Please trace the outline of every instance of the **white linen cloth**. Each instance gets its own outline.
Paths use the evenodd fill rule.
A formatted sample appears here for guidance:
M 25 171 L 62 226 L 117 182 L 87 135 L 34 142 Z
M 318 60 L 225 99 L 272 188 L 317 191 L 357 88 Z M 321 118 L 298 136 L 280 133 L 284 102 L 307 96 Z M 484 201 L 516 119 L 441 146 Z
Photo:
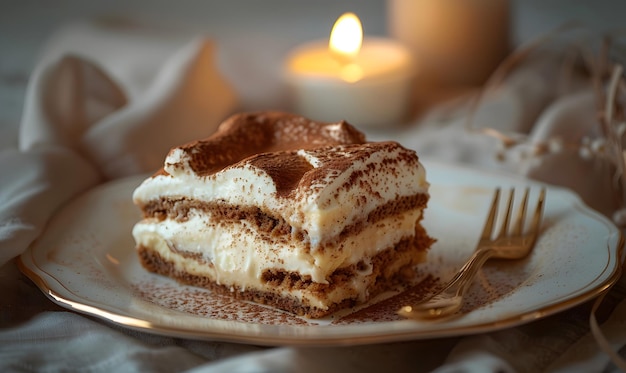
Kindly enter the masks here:
M 73 197 L 106 180 L 158 168 L 170 146 L 210 134 L 220 121 L 239 106 L 238 94 L 215 66 L 214 44 L 205 39 L 167 41 L 80 25 L 55 35 L 31 78 L 21 128 L 19 148 L 0 152 L 0 264 L 4 264 L 1 289 L 7 291 L 9 303 L 24 300 L 25 315 L 17 322 L 2 314 L 11 325 L 0 330 L 0 371 L 100 371 L 289 372 L 362 372 L 410 370 L 418 372 L 617 371 L 590 333 L 587 319 L 590 312 L 588 304 L 527 325 L 478 336 L 336 348 L 268 348 L 240 344 L 196 341 L 150 335 L 111 325 L 56 307 L 17 274 L 10 261 L 35 239 L 54 212 Z M 367 130 L 370 139 L 395 139 L 419 152 L 420 157 L 438 159 L 521 174 L 574 189 L 593 207 L 609 215 L 621 207 L 616 202 L 606 162 L 579 156 L 580 146 L 558 146 L 564 144 L 581 144 L 597 135 L 594 94 L 587 80 L 577 77 L 565 92 L 553 82 L 563 63 L 557 56 L 540 54 L 519 64 L 502 84 L 489 91 L 475 112 L 464 99 L 438 109 L 409 125 L 383 130 Z M 622 280 L 606 298 L 601 308 L 604 333 L 617 350 L 626 344 L 626 311 L 623 296 L 626 283 Z M 516 138 L 527 136 L 506 149 L 498 138 L 467 129 L 466 118 L 472 110 L 475 129 L 492 128 Z M 534 152 L 536 144 L 542 144 L 543 153 Z
M 157 170 L 171 146 L 210 135 L 223 119 L 234 111 L 238 101 L 233 88 L 222 76 L 215 65 L 215 47 L 209 40 L 198 38 L 185 43 L 155 43 L 145 37 L 116 37 L 88 25 L 77 25 L 69 34 L 69 39 L 52 40 L 50 48 L 34 71 L 28 88 L 23 118 L 20 129 L 19 148 L 6 150 L 0 158 L 3 172 L 0 181 L 0 187 L 4 192 L 0 198 L 0 265 L 20 253 L 39 233 L 52 212 L 70 198 L 100 182 L 124 176 Z

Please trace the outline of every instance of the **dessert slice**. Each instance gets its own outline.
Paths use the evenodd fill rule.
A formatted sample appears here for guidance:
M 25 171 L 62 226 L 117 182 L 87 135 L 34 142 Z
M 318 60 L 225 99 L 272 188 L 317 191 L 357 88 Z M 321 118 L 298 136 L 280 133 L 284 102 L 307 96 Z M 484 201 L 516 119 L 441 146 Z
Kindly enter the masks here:
M 323 317 L 339 309 L 360 303 L 407 280 L 415 265 L 425 260 L 427 250 L 433 241 L 420 224 L 429 196 L 425 172 L 415 153 L 394 142 L 366 143 L 363 134 L 346 123 L 318 123 L 290 114 L 271 112 L 235 115 L 224 122 L 213 136 L 172 149 L 166 157 L 163 169 L 143 182 L 133 193 L 134 203 L 142 210 L 144 219 L 135 225 L 133 233 L 142 265 L 150 271 L 169 276 L 183 283 L 204 287 L 242 299 L 263 303 L 291 312 L 313 318 Z

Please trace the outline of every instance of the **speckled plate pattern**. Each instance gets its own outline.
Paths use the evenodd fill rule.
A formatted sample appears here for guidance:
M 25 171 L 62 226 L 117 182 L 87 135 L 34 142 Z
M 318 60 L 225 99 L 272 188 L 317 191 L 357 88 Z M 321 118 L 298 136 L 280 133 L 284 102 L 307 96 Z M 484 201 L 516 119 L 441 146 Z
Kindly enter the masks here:
M 454 274 L 475 248 L 494 188 L 531 186 L 531 202 L 542 184 L 517 177 L 425 161 L 431 187 L 431 200 L 425 214 L 424 225 L 437 242 L 431 249 L 428 262 L 420 266 L 416 284 L 407 290 L 386 293 L 359 308 L 344 310 L 323 320 L 308 320 L 264 306 L 235 300 L 203 289 L 180 285 L 170 279 L 146 272 L 139 264 L 130 230 L 141 215 L 131 200 L 132 191 L 145 177 L 131 177 L 100 186 L 73 200 L 54 216 L 39 239 L 20 257 L 19 264 L 22 271 L 35 282 L 51 300 L 69 309 L 101 318 L 110 322 L 146 332 L 180 337 L 268 345 L 340 345 L 375 343 L 473 334 L 515 326 L 562 311 L 595 297 L 610 287 L 619 276 L 619 265 L 623 255 L 621 233 L 609 220 L 589 209 L 570 191 L 547 185 L 547 200 L 541 235 L 534 250 L 528 258 L 516 261 L 492 261 L 487 263 L 470 290 L 469 300 L 458 317 L 438 322 L 404 320 L 395 313 L 401 306 L 421 299 L 437 289 Z

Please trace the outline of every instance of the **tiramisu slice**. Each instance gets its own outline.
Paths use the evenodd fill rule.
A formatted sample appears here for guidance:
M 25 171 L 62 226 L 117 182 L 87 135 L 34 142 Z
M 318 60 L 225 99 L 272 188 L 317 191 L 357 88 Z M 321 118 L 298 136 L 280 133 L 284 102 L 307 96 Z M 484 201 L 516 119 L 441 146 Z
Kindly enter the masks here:
M 341 308 L 356 305 L 404 281 L 416 264 L 425 260 L 427 250 L 433 241 L 419 224 L 429 197 L 425 172 L 415 153 L 394 142 L 366 143 L 362 133 L 346 123 L 318 123 L 290 114 L 270 112 L 236 115 L 224 122 L 212 137 L 172 149 L 167 156 L 163 169 L 143 182 L 134 192 L 134 201 L 142 210 L 144 219 L 135 225 L 133 232 L 141 262 L 149 271 L 169 276 L 183 283 L 204 287 L 243 299 L 262 303 L 312 318 L 321 318 Z

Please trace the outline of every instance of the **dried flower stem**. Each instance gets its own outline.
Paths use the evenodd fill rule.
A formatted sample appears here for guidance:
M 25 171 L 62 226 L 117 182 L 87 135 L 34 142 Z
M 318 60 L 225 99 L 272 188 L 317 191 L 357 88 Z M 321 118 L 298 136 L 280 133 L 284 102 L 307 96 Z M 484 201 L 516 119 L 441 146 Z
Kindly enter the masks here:
M 563 65 L 563 77 L 568 81 L 577 73 L 578 61 L 582 63 L 596 97 L 597 107 L 597 124 L 600 134 L 595 138 L 583 137 L 579 143 L 565 143 L 559 138 L 546 139 L 542 142 L 530 144 L 528 133 L 505 133 L 494 128 L 475 126 L 474 117 L 487 93 L 503 83 L 513 70 L 544 44 L 564 33 L 580 26 L 571 22 L 514 51 L 500 65 L 471 103 L 465 126 L 467 131 L 482 134 L 498 140 L 501 145 L 501 149 L 506 150 L 517 146 L 525 156 L 536 157 L 565 150 L 577 152 L 585 160 L 599 160 L 598 167 L 609 166 L 612 173 L 612 181 L 617 203 L 615 221 L 626 227 L 626 154 L 622 142 L 626 129 L 624 92 L 626 92 L 626 81 L 624 77 L 624 67 L 615 61 L 615 54 L 625 52 L 613 44 L 613 38 L 609 36 L 603 37 L 595 51 L 590 40 L 570 40 L 570 44 L 564 44 Z M 500 159 L 505 159 L 505 152 L 495 154 Z
M 603 124 L 604 133 L 608 143 L 613 150 L 613 157 L 615 168 L 614 182 L 618 185 L 615 186 L 623 191 L 619 195 L 621 200 L 620 203 L 624 208 L 624 186 L 626 186 L 626 177 L 624 159 L 624 155 L 621 136 L 616 132 L 615 114 L 617 102 L 617 94 L 622 80 L 623 68 L 620 64 L 614 66 L 609 83 L 607 91 L 607 95 L 605 103 L 604 120 L 599 121 Z

